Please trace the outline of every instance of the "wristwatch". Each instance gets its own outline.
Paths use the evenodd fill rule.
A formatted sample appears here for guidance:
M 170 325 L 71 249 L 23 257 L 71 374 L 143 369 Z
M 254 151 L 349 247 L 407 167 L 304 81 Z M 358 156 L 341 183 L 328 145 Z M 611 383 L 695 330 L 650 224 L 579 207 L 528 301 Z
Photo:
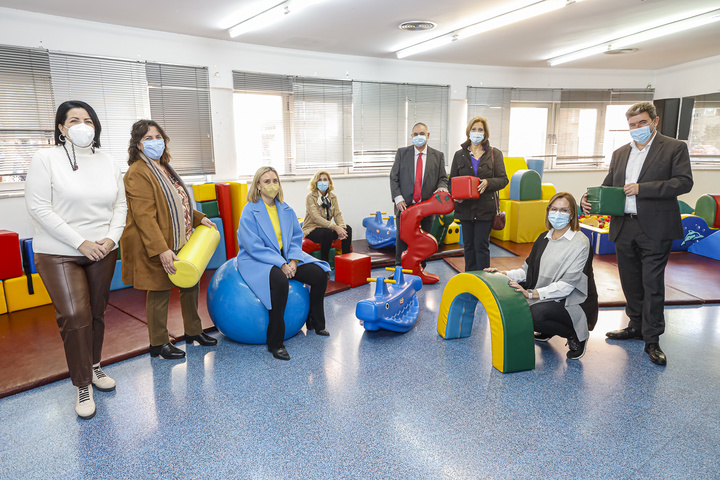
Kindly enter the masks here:
M 531 289 L 527 290 L 528 294 L 528 298 L 531 299 L 533 298 L 533 291 L 534 290 Z

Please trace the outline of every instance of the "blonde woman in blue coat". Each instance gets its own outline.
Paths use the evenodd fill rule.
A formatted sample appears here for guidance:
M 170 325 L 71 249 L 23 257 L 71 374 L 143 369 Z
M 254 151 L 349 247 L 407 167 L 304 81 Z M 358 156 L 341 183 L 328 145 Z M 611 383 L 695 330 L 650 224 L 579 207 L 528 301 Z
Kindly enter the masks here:
M 239 249 L 236 266 L 244 280 L 269 311 L 269 323 L 267 333 L 268 350 L 278 359 L 289 361 L 290 357 L 283 344 L 285 331 L 284 314 L 288 296 L 290 279 L 295 279 L 310 286 L 310 308 L 307 323 L 308 330 L 314 329 L 317 335 L 330 336 L 325 328 L 324 299 L 330 268 L 326 262 L 320 261 L 302 251 L 302 231 L 294 210 L 285 203 L 279 176 L 274 168 L 267 166 L 258 169 L 248 190 L 248 202 L 244 208 L 240 219 L 238 231 Z

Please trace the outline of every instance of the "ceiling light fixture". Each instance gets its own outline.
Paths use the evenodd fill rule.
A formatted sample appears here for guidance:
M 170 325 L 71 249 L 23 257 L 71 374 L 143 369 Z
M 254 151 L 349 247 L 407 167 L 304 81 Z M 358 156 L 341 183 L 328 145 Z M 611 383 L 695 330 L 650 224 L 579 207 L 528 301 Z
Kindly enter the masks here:
M 234 38 L 243 34 L 264 28 L 273 24 L 281 20 L 287 15 L 296 13 L 309 6 L 322 2 L 323 0 L 283 0 L 251 17 L 244 19 L 228 29 L 229 37 Z
M 454 41 L 463 39 L 518 22 L 547 13 L 577 2 L 582 0 L 540 0 L 520 8 L 501 13 L 491 18 L 472 24 L 460 28 L 448 33 L 397 51 L 396 56 L 400 59 L 451 43 Z
M 547 60 L 548 66 L 554 66 L 613 50 L 623 49 L 642 42 L 694 28 L 702 26 L 720 20 L 720 9 L 717 9 L 699 14 L 695 13 L 680 20 L 660 25 L 629 35 L 604 42 L 600 44 L 585 48 L 566 54 L 554 57 Z

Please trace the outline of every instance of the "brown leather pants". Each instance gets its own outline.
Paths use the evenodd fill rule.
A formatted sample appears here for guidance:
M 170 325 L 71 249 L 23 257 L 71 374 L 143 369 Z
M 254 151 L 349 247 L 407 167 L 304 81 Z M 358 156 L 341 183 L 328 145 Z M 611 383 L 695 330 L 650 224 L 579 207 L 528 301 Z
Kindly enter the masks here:
M 37 270 L 49 294 L 55 308 L 56 318 L 64 345 L 64 349 L 72 383 L 78 387 L 92 384 L 92 365 L 100 362 L 105 329 L 104 316 L 109 297 L 109 291 L 117 259 L 117 251 L 113 251 L 97 263 L 84 256 L 66 256 L 35 253 L 35 262 Z
M 167 325 L 169 302 L 171 294 L 171 290 L 163 291 L 147 291 L 146 302 L 146 308 L 147 322 L 150 344 L 152 346 L 160 346 L 170 342 Z M 184 333 L 187 335 L 196 336 L 203 332 L 201 323 L 201 319 L 198 313 L 199 287 L 199 283 L 194 286 L 189 288 L 180 288 L 180 298 L 181 310 L 184 326 Z

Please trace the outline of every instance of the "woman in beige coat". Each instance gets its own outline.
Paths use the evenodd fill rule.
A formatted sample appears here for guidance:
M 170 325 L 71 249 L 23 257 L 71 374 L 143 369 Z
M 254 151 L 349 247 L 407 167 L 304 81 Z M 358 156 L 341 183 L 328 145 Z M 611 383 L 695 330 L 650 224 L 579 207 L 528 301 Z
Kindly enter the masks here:
M 306 198 L 306 212 L 302 228 L 304 237 L 321 245 L 321 260 L 328 261 L 332 242 L 339 238 L 342 242 L 342 253 L 351 253 L 352 235 L 352 228 L 344 223 L 336 195 L 332 192 L 335 186 L 329 173 L 325 171 L 318 171 L 311 180 L 308 187 L 311 191 Z
M 179 259 L 175 255 L 189 238 L 194 228 L 201 224 L 214 228 L 214 224 L 202 213 L 192 208 L 188 191 L 180 177 L 170 165 L 170 156 L 165 146 L 169 139 L 161 127 L 153 120 L 141 120 L 133 124 L 129 146 L 129 168 L 124 178 L 128 206 L 127 225 L 121 240 L 122 276 L 124 284 L 132 284 L 136 289 L 147 291 L 146 303 L 147 323 L 149 332 L 151 356 L 172 359 L 185 358 L 185 352 L 171 344 L 167 328 L 167 315 L 172 284 L 167 275 L 175 273 L 174 261 Z M 195 341 L 204 346 L 217 345 L 217 340 L 203 333 L 201 322 L 198 312 L 199 285 L 188 288 L 179 288 L 186 343 Z

